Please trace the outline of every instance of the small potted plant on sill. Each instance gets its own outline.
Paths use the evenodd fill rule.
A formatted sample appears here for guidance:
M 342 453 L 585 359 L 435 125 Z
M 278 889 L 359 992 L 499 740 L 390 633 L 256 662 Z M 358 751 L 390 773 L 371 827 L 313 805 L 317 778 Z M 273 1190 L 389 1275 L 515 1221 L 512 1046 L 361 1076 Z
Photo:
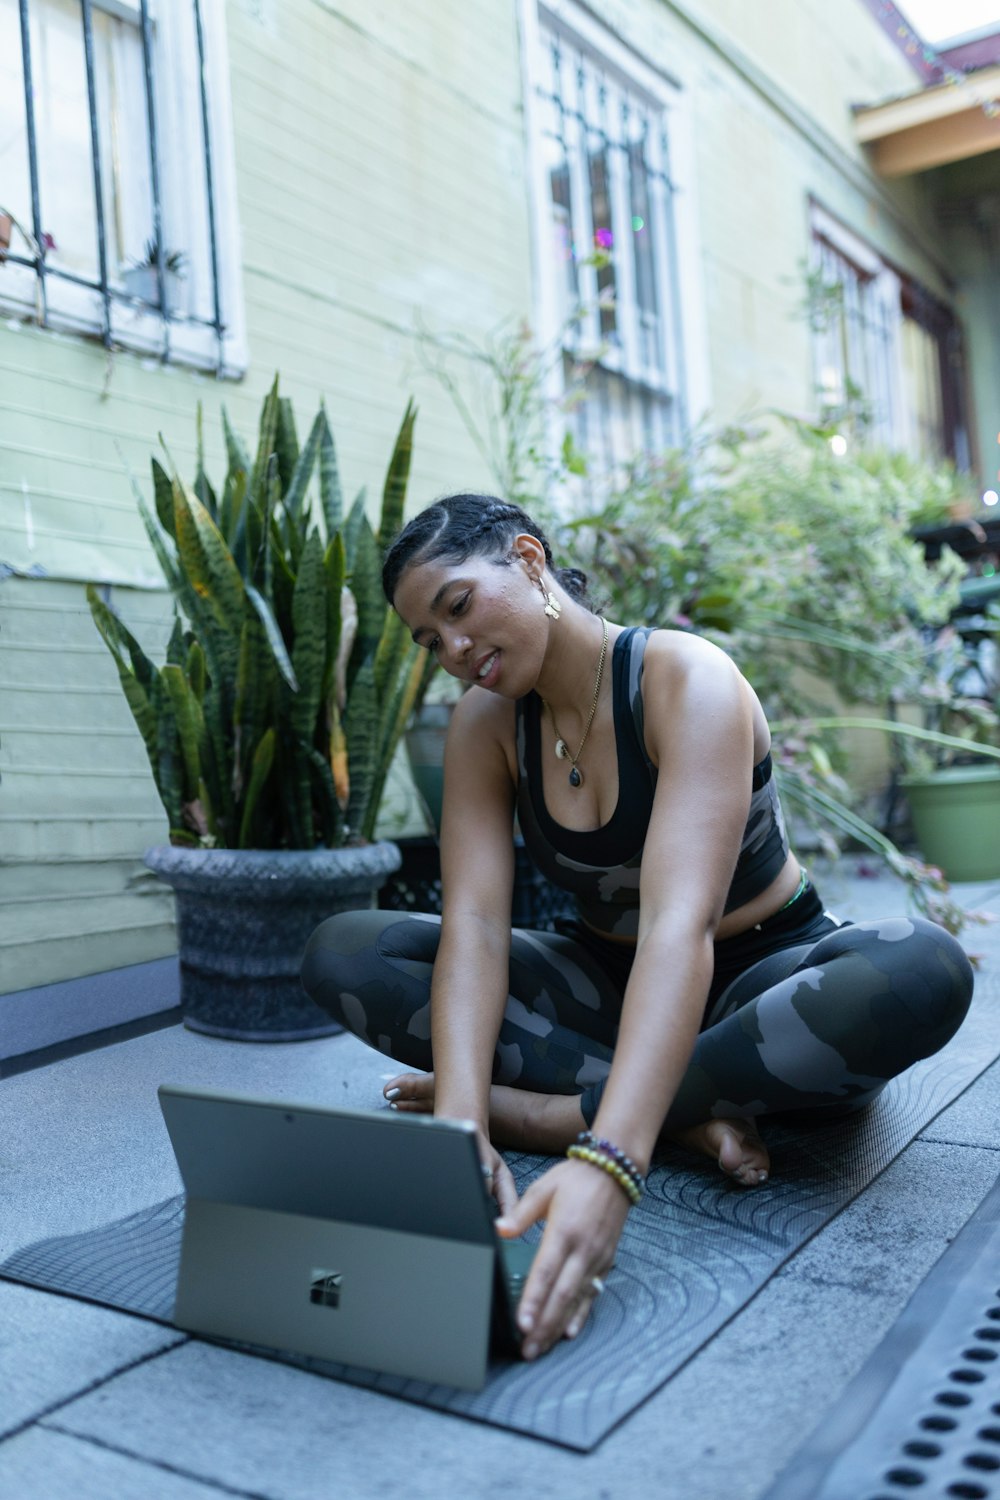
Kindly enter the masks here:
M 332 435 L 322 405 L 300 450 L 290 402 L 279 397 L 277 379 L 263 407 L 254 459 L 223 417 L 229 470 L 218 492 L 204 470 L 199 418 L 198 469 L 192 488 L 153 460 L 155 516 L 139 494 L 141 514 L 178 613 L 163 667 L 157 667 L 92 585 L 87 593 L 95 623 L 110 651 L 143 740 L 168 818 L 170 844 L 147 852 L 148 866 L 174 887 L 177 896 L 182 1004 L 191 1029 L 248 1040 L 293 1040 L 339 1030 L 305 994 L 297 978 L 304 945 L 316 924 L 335 911 L 373 905 L 376 891 L 401 862 L 395 843 L 373 841 L 388 769 L 405 724 L 425 685 L 432 659 L 417 648 L 381 593 L 381 548 L 401 523 L 416 411 L 408 405 L 387 471 L 377 536 L 366 517 L 363 490 L 345 516 Z M 314 520 L 309 482 L 317 469 L 323 529 Z
M 187 257 L 184 251 L 163 249 L 161 262 L 160 249 L 154 239 L 146 242 L 142 258 L 123 268 L 122 279 L 128 296 L 159 309 L 161 302 L 159 271 L 162 265 L 165 310 L 169 315 L 179 311 L 182 295 L 181 283 L 187 274 Z
M 49 232 L 43 232 L 40 244 L 18 219 L 6 208 L 0 205 L 0 266 L 4 263 L 10 250 L 14 230 L 18 232 L 29 254 L 41 261 L 47 253 L 57 249 L 55 239 Z

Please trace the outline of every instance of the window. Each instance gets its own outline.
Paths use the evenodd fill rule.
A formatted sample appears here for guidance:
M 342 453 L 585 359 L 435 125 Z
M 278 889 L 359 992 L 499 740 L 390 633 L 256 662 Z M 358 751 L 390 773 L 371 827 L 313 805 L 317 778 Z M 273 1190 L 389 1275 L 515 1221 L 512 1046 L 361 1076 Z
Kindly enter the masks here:
M 947 457 L 967 469 L 969 456 L 964 410 L 960 332 L 954 316 L 946 306 L 814 205 L 813 210 L 813 263 L 808 287 L 821 418 L 849 425 L 863 441 L 904 451 L 932 461 Z
M 14 220 L 9 249 L 0 269 L 0 307 L 34 317 L 45 326 L 98 334 L 108 346 L 122 345 L 228 373 L 238 373 L 244 364 L 222 0 L 14 0 L 0 0 L 0 209 Z
M 909 425 L 909 446 L 924 458 L 950 457 L 962 471 L 972 467 L 965 413 L 964 360 L 960 326 L 951 310 L 910 279 L 903 277 L 900 282 L 902 394 Z
M 535 183 L 539 207 L 543 329 L 549 335 L 562 334 L 562 388 L 581 387 L 583 398 L 573 408 L 576 440 L 597 472 L 610 473 L 640 452 L 660 450 L 682 440 L 685 424 L 679 282 L 667 124 L 669 83 L 637 60 L 582 12 L 562 3 L 558 11 L 540 7 L 526 32 L 529 48 L 529 113 L 536 156 Z

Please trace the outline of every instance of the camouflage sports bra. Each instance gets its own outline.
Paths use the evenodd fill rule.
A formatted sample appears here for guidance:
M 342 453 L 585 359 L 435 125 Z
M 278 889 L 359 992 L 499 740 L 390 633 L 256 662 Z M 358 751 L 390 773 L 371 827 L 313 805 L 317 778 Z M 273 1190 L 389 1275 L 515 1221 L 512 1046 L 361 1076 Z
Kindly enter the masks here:
M 575 896 L 580 916 L 599 932 L 635 937 L 638 929 L 640 868 L 658 772 L 646 753 L 643 728 L 642 676 L 644 651 L 653 627 L 634 627 L 623 632 L 615 643 L 612 658 L 612 684 L 620 795 L 612 818 L 598 829 L 578 832 L 552 820 L 544 804 L 540 755 L 541 700 L 534 692 L 517 701 L 518 819 L 527 849 L 546 878 Z M 728 912 L 742 906 L 769 886 L 785 864 L 789 848 L 769 754 L 753 769 L 752 796 L 740 853 L 724 909 Z

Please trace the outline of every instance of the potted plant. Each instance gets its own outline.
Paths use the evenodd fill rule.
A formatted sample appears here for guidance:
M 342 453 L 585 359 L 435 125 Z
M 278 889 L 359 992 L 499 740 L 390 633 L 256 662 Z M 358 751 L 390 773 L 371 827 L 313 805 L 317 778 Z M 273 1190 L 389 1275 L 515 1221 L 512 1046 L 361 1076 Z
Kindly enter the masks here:
M 1000 632 L 1000 612 L 990 603 L 984 613 L 962 611 L 945 627 L 928 635 L 928 646 L 923 673 L 915 695 L 922 709 L 924 736 L 901 741 L 902 786 L 911 812 L 915 838 L 926 859 L 952 880 L 986 880 L 1000 877 L 1000 723 L 1000 672 L 997 665 L 997 637 Z M 972 580 L 963 592 L 974 610 L 975 585 L 985 580 Z
M 944 662 L 927 652 L 960 604 L 964 563 L 945 545 L 931 561 L 912 534 L 914 518 L 947 496 L 959 504 L 967 484 L 952 471 L 869 450 L 839 455 L 825 431 L 786 419 L 780 441 L 763 442 L 747 431 L 707 433 L 691 452 L 638 461 L 600 507 L 564 523 L 555 550 L 587 571 L 597 594 L 607 593 L 614 616 L 694 629 L 721 644 L 739 663 L 767 708 L 774 736 L 776 768 L 787 813 L 802 820 L 797 836 L 835 854 L 843 837 L 877 852 L 907 883 L 918 909 L 955 931 L 969 918 L 948 895 L 946 878 L 970 878 L 968 861 L 942 857 L 936 842 L 917 830 L 925 862 L 902 853 L 886 833 L 858 811 L 862 797 L 853 785 L 860 732 L 889 736 L 892 744 L 956 753 L 978 765 L 956 778 L 993 787 L 991 765 L 1000 766 L 995 701 L 978 705 L 979 731 L 973 746 L 971 720 L 910 722 L 895 715 L 892 704 L 926 697 Z
M 429 662 L 381 597 L 380 548 L 401 523 L 416 412 L 408 404 L 387 472 L 377 536 L 365 513 L 363 490 L 345 516 L 332 434 L 322 405 L 300 450 L 290 401 L 280 398 L 276 379 L 262 410 L 256 453 L 252 459 L 223 413 L 228 469 L 221 490 L 214 489 L 204 469 L 199 412 L 197 475 L 191 488 L 153 459 L 154 515 L 139 494 L 140 512 L 176 607 L 176 619 L 163 666 L 156 667 L 92 585 L 87 594 L 95 622 L 115 660 L 124 692 L 140 730 L 169 823 L 170 844 L 147 852 L 146 862 L 177 894 L 182 1000 L 187 1025 L 197 1030 L 254 1040 L 314 1037 L 337 1029 L 302 991 L 297 974 L 305 942 L 318 922 L 335 911 L 373 905 L 375 892 L 400 863 L 395 844 L 372 841 L 388 768 L 406 721 L 426 682 Z M 325 536 L 314 518 L 309 484 L 316 470 Z
M 182 297 L 181 283 L 186 275 L 188 256 L 182 251 L 163 248 L 163 252 L 153 238 L 146 242 L 142 258 L 123 268 L 122 278 L 128 295 L 154 307 L 161 307 L 160 272 L 162 265 L 164 303 L 165 311 L 171 315 L 178 311 Z
M 409 770 L 430 830 L 436 836 L 440 832 L 443 796 L 444 749 L 453 709 L 464 691 L 457 680 L 442 673 L 436 673 L 427 694 L 415 708 L 405 731 L 404 742 Z

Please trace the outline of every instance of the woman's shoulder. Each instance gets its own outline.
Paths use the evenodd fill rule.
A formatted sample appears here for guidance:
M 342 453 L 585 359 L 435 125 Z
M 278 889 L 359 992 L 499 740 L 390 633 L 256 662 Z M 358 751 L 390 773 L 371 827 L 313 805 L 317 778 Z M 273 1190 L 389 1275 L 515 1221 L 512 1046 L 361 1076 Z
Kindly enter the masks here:
M 515 704 L 480 687 L 471 686 L 462 695 L 454 707 L 451 725 L 462 733 L 495 735 L 501 737 L 513 734 L 515 725 Z
M 479 687 L 471 686 L 454 707 L 448 735 L 448 749 L 457 751 L 462 760 L 474 759 L 482 766 L 493 764 L 499 770 L 502 765 L 506 777 L 516 782 L 516 721 L 515 704 Z
M 707 671 L 727 675 L 739 671 L 732 659 L 722 648 L 692 631 L 670 628 L 657 628 L 640 633 L 646 636 L 643 654 L 644 666 L 647 670 L 651 667 L 659 673 L 683 675 L 691 671 Z
M 649 634 L 644 656 L 643 685 L 644 715 L 647 728 L 647 747 L 663 735 L 710 718 L 715 725 L 745 721 L 748 711 L 754 734 L 756 761 L 768 750 L 770 739 L 766 718 L 755 691 L 734 660 L 720 647 L 693 632 L 658 628 Z
M 454 706 L 447 734 L 444 758 L 445 806 L 473 810 L 483 819 L 492 807 L 508 817 L 517 780 L 513 705 L 505 705 L 502 700 L 491 701 L 492 694 L 472 686 Z

